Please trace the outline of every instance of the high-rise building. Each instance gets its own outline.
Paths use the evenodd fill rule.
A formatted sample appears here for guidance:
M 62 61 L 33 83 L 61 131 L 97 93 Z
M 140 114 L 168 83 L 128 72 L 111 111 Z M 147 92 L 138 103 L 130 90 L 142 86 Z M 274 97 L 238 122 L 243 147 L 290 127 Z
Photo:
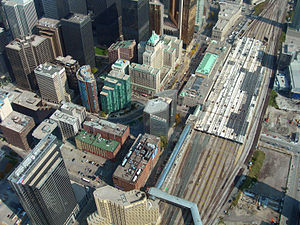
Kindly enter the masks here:
M 122 0 L 121 2 L 122 14 L 122 29 L 123 35 L 125 40 L 134 40 L 137 42 L 144 41 L 148 39 L 149 37 L 149 0 Z
M 97 85 L 96 80 L 93 73 L 91 71 L 91 67 L 88 65 L 87 65 L 80 67 L 80 68 L 77 72 L 78 85 L 80 93 L 82 106 L 83 105 L 89 112 L 95 113 L 99 112 L 99 107 L 98 96 Z
M 154 31 L 159 35 L 162 35 L 163 33 L 163 23 L 164 9 L 164 5 L 158 0 L 150 0 L 149 3 L 149 31 L 151 34 L 153 30 Z
M 63 52 L 61 34 L 61 28 L 60 21 L 55 19 L 47 18 L 44 17 L 39 20 L 37 26 L 38 32 L 40 36 L 47 38 L 51 41 L 52 48 L 53 50 L 53 54 L 55 58 L 59 56 L 63 56 Z
M 298 0 L 296 4 L 295 13 L 295 14 L 292 21 L 291 27 L 297 30 L 300 30 L 300 1 Z
M 129 40 L 127 41 L 119 41 L 117 42 L 112 44 L 108 49 L 109 64 L 110 63 L 114 63 L 117 59 L 121 59 L 130 60 L 128 61 L 134 60 L 134 59 L 136 55 L 136 42 L 133 40 Z
M 11 104 L 9 100 L 7 95 L 5 93 L 1 93 L 0 96 L 0 122 L 2 122 L 11 112 L 12 114 L 13 108 L 12 110 Z
M 25 150 L 31 150 L 30 146 L 32 142 L 32 137 L 30 134 L 35 125 L 33 118 L 17 112 L 13 111 L 1 122 L 0 126 L 1 130 L 3 133 L 5 138 L 8 143 Z
M 103 111 L 107 113 L 115 112 L 130 106 L 131 102 L 131 85 L 130 76 L 124 73 L 112 70 L 107 76 L 104 81 L 104 85 L 100 93 L 101 109 Z
M 122 59 L 119 59 L 113 63 L 111 67 L 112 70 L 123 73 L 128 74 L 129 74 L 129 71 L 130 61 Z
M 74 13 L 85 14 L 86 16 L 87 12 L 87 7 L 86 0 L 68 0 L 69 8 L 70 13 Z
M 14 80 L 14 78 L 10 72 L 9 74 L 9 68 L 10 70 L 8 59 L 5 51 L 5 47 L 8 43 L 7 33 L 4 28 L 0 27 L 0 74 L 5 74 L 3 75 L 11 76 L 12 80 Z
M 61 66 L 52 64 L 50 63 L 46 63 L 38 66 L 34 71 L 42 99 L 43 99 L 50 102 L 59 103 L 62 101 L 71 101 L 71 98 L 69 92 L 68 94 L 69 90 L 67 83 L 67 79 L 66 75 L 65 68 Z
M 75 217 L 78 212 L 78 207 L 68 174 L 68 173 L 63 160 L 56 137 L 52 135 L 48 135 L 38 143 L 35 147 L 25 158 L 22 162 L 11 174 L 8 178 L 9 183 L 19 198 L 20 202 L 33 224 L 38 225 L 58 225 L 71 224 L 71 222 L 75 222 Z
M 158 97 L 159 98 L 152 99 L 148 101 L 144 109 L 143 115 L 145 132 L 159 137 L 164 136 L 168 137 L 168 132 L 170 127 L 171 111 L 171 107 L 172 99 L 168 98 Z
M 152 67 L 148 65 L 142 64 L 142 65 L 134 63 L 131 63 L 130 67 L 129 68 L 129 73 L 131 81 L 131 87 L 133 92 L 146 96 L 152 96 L 159 91 L 161 87 L 160 82 L 160 78 L 161 74 L 160 70 Z
M 3 2 L 4 11 L 5 9 L 6 18 L 8 22 L 13 38 L 16 38 L 24 36 L 31 34 L 32 30 L 36 24 L 38 19 L 37 14 L 35 9 L 35 5 L 33 0 L 7 0 Z
M 80 106 L 71 102 L 62 102 L 62 104 L 60 108 L 61 112 L 62 112 L 75 117 L 78 119 L 79 127 L 81 127 L 81 125 L 85 119 L 86 119 L 87 115 L 85 107 Z
M 94 43 L 93 39 L 92 26 L 90 16 L 79 14 L 71 14 L 69 17 L 61 19 L 62 29 L 63 33 L 64 43 L 66 54 L 71 55 L 75 59 L 79 61 L 80 65 L 89 65 L 94 68 L 95 64 L 95 60 Z
M 197 2 L 196 0 L 170 0 L 169 11 L 169 18 L 179 31 L 179 38 L 184 41 L 183 42 L 184 45 L 188 45 L 192 39 L 193 37 L 195 25 L 196 10 Z
M 94 191 L 94 197 L 97 209 L 97 211 L 90 215 L 87 219 L 88 225 L 111 224 L 119 225 L 140 224 L 157 224 L 160 216 L 159 209 L 158 200 L 154 200 L 148 199 L 145 193 L 138 190 L 133 190 L 129 192 L 124 192 L 122 191 L 107 185 L 107 186 L 99 188 Z
M 140 134 L 139 135 L 133 144 L 128 153 L 124 158 L 121 164 L 117 168 L 113 174 L 113 180 L 114 186 L 125 191 L 129 191 L 134 189 L 138 189 L 142 188 L 145 184 L 152 170 L 155 166 L 160 155 L 160 138 L 146 133 L 144 135 Z
M 69 13 L 69 7 L 68 0 L 42 0 L 42 3 L 44 11 L 44 16 L 48 18 L 59 19 L 60 19 L 68 15 Z
M 203 24 L 203 20 L 204 6 L 204 0 L 197 0 L 196 16 L 195 19 L 195 29 L 196 31 L 200 30 Z
M 35 77 L 33 73 L 34 69 L 39 65 L 48 62 L 52 61 L 54 58 L 52 49 L 51 44 L 49 39 L 35 35 L 26 36 L 26 37 L 22 39 L 16 39 L 8 44 L 6 48 L 7 55 L 11 65 L 16 80 L 17 86 L 27 89 L 36 90 L 37 88 Z
M 121 23 L 122 19 L 121 14 L 121 0 L 107 0 L 103 1 L 93 0 L 87 0 L 87 6 L 89 14 L 91 15 L 94 39 L 100 45 L 104 46 L 109 46 L 120 38 L 120 36 L 122 29 Z
M 154 97 L 160 97 L 169 98 L 173 101 L 171 103 L 170 114 L 170 127 L 175 123 L 177 108 L 177 97 L 178 91 L 175 89 L 168 89 L 170 90 L 165 90 L 161 92 L 156 93 Z
M 71 57 L 73 56 L 68 55 L 64 57 L 60 56 L 56 58 L 53 62 L 54 64 L 62 66 L 65 68 L 68 82 L 68 86 L 76 93 L 78 93 L 78 83 L 77 79 L 76 74 L 80 67 L 79 62 L 76 60 Z

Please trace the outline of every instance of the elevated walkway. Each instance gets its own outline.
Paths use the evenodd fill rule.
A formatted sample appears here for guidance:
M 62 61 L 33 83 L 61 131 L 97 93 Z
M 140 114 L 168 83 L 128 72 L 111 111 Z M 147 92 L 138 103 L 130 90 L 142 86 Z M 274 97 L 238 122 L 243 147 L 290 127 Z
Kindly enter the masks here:
M 198 208 L 196 203 L 188 201 L 183 199 L 166 193 L 157 188 L 153 187 L 148 190 L 148 194 L 164 201 L 171 204 L 184 208 L 190 209 L 194 224 L 195 225 L 202 225 L 202 223 Z

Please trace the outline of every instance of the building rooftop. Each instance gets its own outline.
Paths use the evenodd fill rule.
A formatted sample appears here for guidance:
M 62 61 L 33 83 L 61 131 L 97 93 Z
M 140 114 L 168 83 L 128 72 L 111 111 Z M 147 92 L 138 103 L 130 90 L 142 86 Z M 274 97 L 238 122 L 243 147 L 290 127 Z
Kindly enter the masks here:
M 130 61 L 128 60 L 121 59 L 117 59 L 112 65 L 113 66 L 111 66 L 113 70 L 122 70 L 128 66 L 130 65 Z
M 53 132 L 57 126 L 57 124 L 54 120 L 50 119 L 45 119 L 37 128 L 33 131 L 32 136 L 37 139 L 42 139 Z
M 291 91 L 294 93 L 300 93 L 300 53 L 299 53 L 295 60 L 291 62 L 290 66 L 289 67 L 290 76 L 291 80 Z
M 75 122 L 76 124 L 78 119 L 78 118 L 75 117 L 66 113 L 59 111 L 61 110 L 57 110 L 51 115 L 50 119 L 51 119 L 64 122 L 73 126 Z
M 121 80 L 126 80 L 130 79 L 130 76 L 119 71 L 111 70 L 108 75 L 109 76 L 113 78 L 115 78 Z
M 72 65 L 77 63 L 77 60 L 73 59 L 72 56 L 68 55 L 64 57 L 63 56 L 59 56 L 54 60 L 58 61 L 67 66 Z
M 94 135 L 85 131 L 86 130 L 81 130 L 80 132 L 75 138 L 81 141 L 82 142 L 92 145 L 98 148 L 102 149 L 106 151 L 113 152 L 116 150 L 119 145 L 119 142 L 112 140 L 106 139 L 101 137 L 101 135 L 99 134 Z
M 115 43 L 114 43 L 107 49 L 110 50 L 115 50 L 121 48 L 128 48 L 133 46 L 137 44 L 136 43 L 135 40 L 127 40 L 125 41 L 119 41 Z
M 34 70 L 35 73 L 38 74 L 52 78 L 53 78 L 59 74 L 65 71 L 65 68 L 61 66 L 57 65 L 47 62 L 43 64 L 41 64 L 36 68 Z
M 6 95 L 8 98 L 11 104 L 20 94 L 21 96 L 21 92 L 20 92 L 16 90 L 8 90 L 0 88 L 0 94 L 2 95 Z
M 84 22 L 90 18 L 88 15 L 86 15 L 74 13 L 75 14 L 70 14 L 67 18 L 63 18 L 62 21 L 66 21 L 74 23 L 80 24 Z
M 92 73 L 90 65 L 83 65 L 85 66 L 81 66 L 79 70 L 77 72 L 77 76 L 78 80 L 81 80 L 86 82 L 90 82 L 95 81 L 95 78 L 93 73 Z
M 28 91 L 22 90 L 17 89 L 22 93 L 13 101 L 14 104 L 21 105 L 21 106 L 35 111 L 39 110 L 40 107 L 42 102 L 41 98 L 38 98 L 35 93 Z M 44 106 L 47 107 L 49 106 Z
M 160 36 L 159 35 L 154 32 L 156 31 L 152 31 L 152 34 L 150 38 L 148 39 L 147 44 L 152 46 L 156 46 L 156 45 L 160 40 Z
M 146 198 L 146 194 L 138 190 L 134 190 L 126 192 L 117 189 L 108 185 L 103 187 L 99 188 L 94 191 L 94 195 L 95 199 L 104 200 L 108 200 L 116 204 L 123 206 L 129 206 L 132 204 L 145 199 Z
M 167 110 L 172 100 L 173 99 L 161 97 L 157 97 L 159 98 L 152 99 L 147 102 L 145 107 L 143 111 L 149 114 L 153 114 L 161 112 Z
M 57 138 L 53 135 L 48 135 L 47 137 L 43 139 L 35 146 L 33 150 L 32 149 L 16 169 L 12 172 L 8 178 L 11 182 L 19 184 L 20 183 L 26 183 L 27 177 L 28 175 L 30 178 L 32 172 L 37 164 L 43 161 L 42 158 L 47 155 L 50 151 L 54 149 L 49 149 L 49 147 L 53 145 L 51 145 L 56 139 Z
M 147 72 L 152 75 L 155 76 L 157 76 L 159 74 L 160 70 L 152 67 L 153 66 L 143 64 L 131 63 L 130 67 L 135 70 L 137 70 L 143 72 Z
M 30 44 L 33 46 L 37 46 L 41 43 L 46 40 L 46 38 L 41 36 L 35 35 L 30 35 L 23 38 L 17 38 L 9 43 L 6 47 L 7 48 L 13 49 L 16 50 L 21 50 L 23 48 L 28 47 L 29 43 Z
M 33 118 L 20 113 L 15 111 L 11 111 L 13 112 L 9 115 L 2 121 L 1 126 L 5 127 L 9 129 L 19 133 L 23 132 L 29 124 L 30 121 L 34 119 Z
M 145 167 L 149 161 L 151 159 L 155 157 L 158 151 L 158 147 L 160 143 L 160 138 L 146 133 L 143 135 L 139 135 L 130 149 L 128 153 L 124 158 L 121 164 L 117 168 L 113 175 L 114 176 L 131 183 L 135 183 Z
M 218 55 L 207 52 L 202 60 L 196 70 L 196 74 L 197 73 L 205 75 L 209 75 L 218 57 Z
M 42 18 L 38 21 L 38 25 L 52 28 L 57 28 L 60 22 L 60 21 L 55 19 L 43 17 L 44 18 Z
M 129 127 L 122 124 L 117 123 L 113 123 L 106 120 L 98 119 L 100 120 L 92 121 L 86 121 L 85 120 L 84 125 L 92 127 L 96 129 L 101 130 L 108 133 L 114 134 L 118 136 L 122 136 L 126 131 L 128 128 Z

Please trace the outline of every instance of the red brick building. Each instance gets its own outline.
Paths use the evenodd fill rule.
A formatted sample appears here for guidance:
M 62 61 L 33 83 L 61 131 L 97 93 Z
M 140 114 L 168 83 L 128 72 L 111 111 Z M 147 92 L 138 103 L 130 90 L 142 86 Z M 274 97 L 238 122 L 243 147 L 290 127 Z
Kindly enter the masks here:
M 140 135 L 140 134 L 123 160 L 121 165 L 119 165 L 113 175 L 113 182 L 116 187 L 125 191 L 127 191 L 135 189 L 139 189 L 144 186 L 152 170 L 155 166 L 160 155 L 160 138 L 149 134 Z

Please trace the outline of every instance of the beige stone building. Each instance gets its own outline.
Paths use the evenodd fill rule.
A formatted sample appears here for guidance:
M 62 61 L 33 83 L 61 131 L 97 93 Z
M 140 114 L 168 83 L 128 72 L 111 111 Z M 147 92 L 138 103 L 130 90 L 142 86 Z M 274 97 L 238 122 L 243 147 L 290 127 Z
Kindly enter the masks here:
M 152 225 L 157 224 L 160 216 L 159 211 L 158 200 L 153 201 L 147 198 L 145 193 L 137 190 L 133 190 L 128 192 L 124 192 L 110 186 L 106 186 L 96 190 L 94 193 L 95 202 L 96 202 L 97 211 L 90 215 L 87 219 L 88 225 L 112 225 L 110 224 L 119 225 Z

